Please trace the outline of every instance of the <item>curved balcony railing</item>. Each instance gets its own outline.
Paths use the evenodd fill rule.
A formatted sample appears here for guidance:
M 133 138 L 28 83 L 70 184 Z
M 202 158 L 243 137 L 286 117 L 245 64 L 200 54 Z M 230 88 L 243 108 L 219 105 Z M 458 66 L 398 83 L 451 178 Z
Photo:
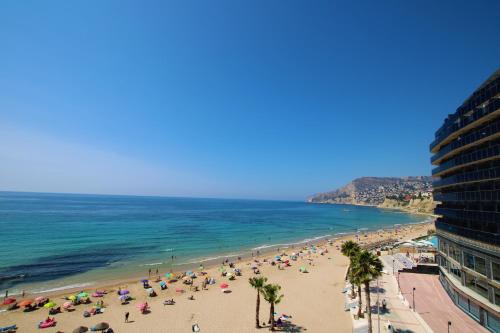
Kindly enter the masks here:
M 446 120 L 444 125 L 436 132 L 437 134 L 436 138 L 430 145 L 431 152 L 433 149 L 450 135 L 455 132 L 464 127 L 469 125 L 483 117 L 496 111 L 500 109 L 500 99 L 494 98 L 485 108 L 476 108 L 472 114 L 468 117 L 464 117 L 461 121 L 457 122 L 458 117 L 463 115 L 455 114 Z M 479 105 L 485 102 L 486 100 L 478 104 Z
M 449 186 L 455 184 L 470 182 L 485 181 L 500 178 L 500 167 L 493 167 L 485 169 L 467 172 L 454 175 L 436 180 L 433 181 L 433 188 L 437 189 L 437 188 L 445 186 Z
M 460 192 L 438 193 L 433 194 L 434 200 L 442 202 L 457 201 L 464 201 L 487 202 L 496 201 L 500 202 L 500 190 L 482 190 L 480 191 L 466 191 Z
M 489 147 L 480 148 L 467 153 L 458 155 L 458 156 L 447 161 L 432 170 L 432 175 L 435 175 L 454 167 L 474 162 L 493 157 L 500 157 L 500 144 L 496 143 Z
M 492 222 L 493 223 L 498 223 L 500 220 L 500 212 L 478 211 L 447 208 L 443 208 L 439 206 L 435 210 L 436 214 L 455 219 L 458 219 L 466 221 L 478 221 L 486 223 Z
M 500 245 L 500 235 L 497 233 L 492 233 L 470 229 L 463 227 L 446 223 L 441 219 L 437 219 L 435 223 L 436 228 L 442 230 L 461 236 L 472 239 L 491 244 L 498 246 Z
M 492 123 L 489 124 L 458 138 L 453 141 L 440 149 L 439 152 L 432 156 L 431 161 L 433 163 L 444 156 L 456 149 L 460 148 L 486 138 L 487 138 L 500 132 L 500 118 Z

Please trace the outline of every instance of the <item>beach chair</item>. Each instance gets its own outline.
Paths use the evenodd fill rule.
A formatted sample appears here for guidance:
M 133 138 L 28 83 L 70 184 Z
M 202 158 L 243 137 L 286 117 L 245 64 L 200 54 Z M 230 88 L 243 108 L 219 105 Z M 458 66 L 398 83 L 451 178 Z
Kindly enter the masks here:
M 17 325 L 14 324 L 14 325 L 2 327 L 0 327 L 0 332 L 4 333 L 8 333 L 15 332 L 17 329 Z

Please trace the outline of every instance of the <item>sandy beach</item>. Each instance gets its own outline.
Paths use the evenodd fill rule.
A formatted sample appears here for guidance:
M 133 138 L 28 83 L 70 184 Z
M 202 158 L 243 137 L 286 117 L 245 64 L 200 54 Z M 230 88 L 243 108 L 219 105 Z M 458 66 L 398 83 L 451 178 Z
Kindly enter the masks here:
M 293 332 L 351 332 L 352 328 L 349 313 L 344 311 L 344 296 L 342 292 L 348 260 L 340 254 L 339 247 L 342 242 L 349 239 L 358 240 L 362 246 L 389 240 L 406 240 L 426 235 L 428 230 L 434 228 L 434 223 L 426 223 L 400 226 L 396 229 L 381 230 L 357 235 L 348 235 L 335 239 L 330 243 L 324 240 L 315 244 L 315 251 L 311 249 L 312 244 L 302 247 L 280 249 L 279 254 L 297 252 L 301 251 L 296 261 L 290 260 L 291 266 L 281 269 L 270 263 L 278 253 L 276 248 L 272 252 L 262 253 L 259 257 L 233 261 L 235 266 L 242 270 L 242 275 L 231 281 L 221 276 L 220 265 L 203 268 L 208 276 L 215 278 L 216 283 L 208 286 L 206 290 L 201 290 L 201 281 L 205 278 L 199 275 L 200 270 L 194 271 L 198 276 L 194 281 L 201 291 L 190 291 L 190 287 L 180 281 L 168 284 L 168 289 L 162 291 L 158 283 L 152 281 L 151 285 L 157 293 L 158 297 L 148 297 L 143 286 L 137 279 L 103 284 L 84 291 L 91 293 L 97 290 L 105 290 L 109 292 L 102 298 L 91 298 L 93 303 L 76 305 L 73 312 L 64 311 L 55 315 L 58 325 L 41 330 L 47 332 L 71 332 L 78 326 L 91 327 L 100 322 L 108 322 L 115 332 L 192 332 L 192 324 L 198 324 L 202 332 L 257 332 L 268 331 L 268 327 L 259 329 L 255 329 L 255 313 L 256 291 L 248 284 L 248 278 L 255 276 L 250 266 L 257 265 L 260 271 L 260 276 L 268 277 L 268 282 L 280 284 L 285 298 L 276 307 L 277 318 L 283 314 L 291 316 L 286 331 Z M 19 332 L 39 332 L 37 324 L 48 317 L 48 310 L 43 307 L 34 311 L 25 313 L 20 309 L 0 313 L 0 327 L 16 324 Z M 89 311 L 98 300 L 102 300 L 105 306 L 103 312 L 84 319 L 83 314 L 85 310 Z M 127 289 L 135 299 L 125 305 L 120 304 L 117 293 L 118 288 Z M 75 293 L 75 291 L 46 295 L 60 306 L 65 302 L 64 297 Z M 267 323 L 269 316 L 269 305 L 261 298 L 260 321 Z M 147 301 L 151 311 L 147 314 L 141 314 L 136 306 Z M 219 286 L 223 283 L 228 283 L 231 293 L 223 293 Z M 176 305 L 163 305 L 164 300 L 174 298 Z M 126 311 L 130 313 L 129 323 L 123 322 Z M 298 272 L 301 266 L 305 266 L 309 272 L 305 273 Z M 40 295 L 27 295 L 26 298 L 34 298 Z M 160 272 L 165 282 L 164 272 Z M 192 295 L 194 300 L 187 299 Z M 182 289 L 183 293 L 175 290 Z M 225 269 L 230 270 L 226 264 Z

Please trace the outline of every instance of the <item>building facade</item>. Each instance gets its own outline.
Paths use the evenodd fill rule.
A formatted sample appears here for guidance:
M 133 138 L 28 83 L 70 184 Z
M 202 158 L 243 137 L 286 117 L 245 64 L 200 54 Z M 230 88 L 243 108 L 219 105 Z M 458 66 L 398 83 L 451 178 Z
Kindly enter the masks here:
M 434 193 L 434 199 L 440 202 L 435 211 L 440 217 L 436 221 L 436 232 L 439 244 L 438 259 L 440 270 L 440 280 L 455 304 L 492 332 L 500 332 L 500 239 L 499 235 L 500 227 L 500 70 L 496 70 L 453 114 L 448 115 L 443 124 L 435 134 L 435 139 L 430 146 L 432 155 L 431 162 L 436 166 L 432 169 Z

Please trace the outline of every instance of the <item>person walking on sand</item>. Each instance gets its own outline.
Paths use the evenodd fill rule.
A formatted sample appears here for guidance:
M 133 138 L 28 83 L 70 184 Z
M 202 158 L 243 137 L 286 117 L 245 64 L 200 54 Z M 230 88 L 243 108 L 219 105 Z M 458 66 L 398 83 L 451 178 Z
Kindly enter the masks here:
M 149 273 L 148 273 L 150 277 L 151 275 L 151 269 L 149 269 Z
M 129 312 L 126 312 L 125 315 L 125 323 L 128 323 L 129 321 Z

